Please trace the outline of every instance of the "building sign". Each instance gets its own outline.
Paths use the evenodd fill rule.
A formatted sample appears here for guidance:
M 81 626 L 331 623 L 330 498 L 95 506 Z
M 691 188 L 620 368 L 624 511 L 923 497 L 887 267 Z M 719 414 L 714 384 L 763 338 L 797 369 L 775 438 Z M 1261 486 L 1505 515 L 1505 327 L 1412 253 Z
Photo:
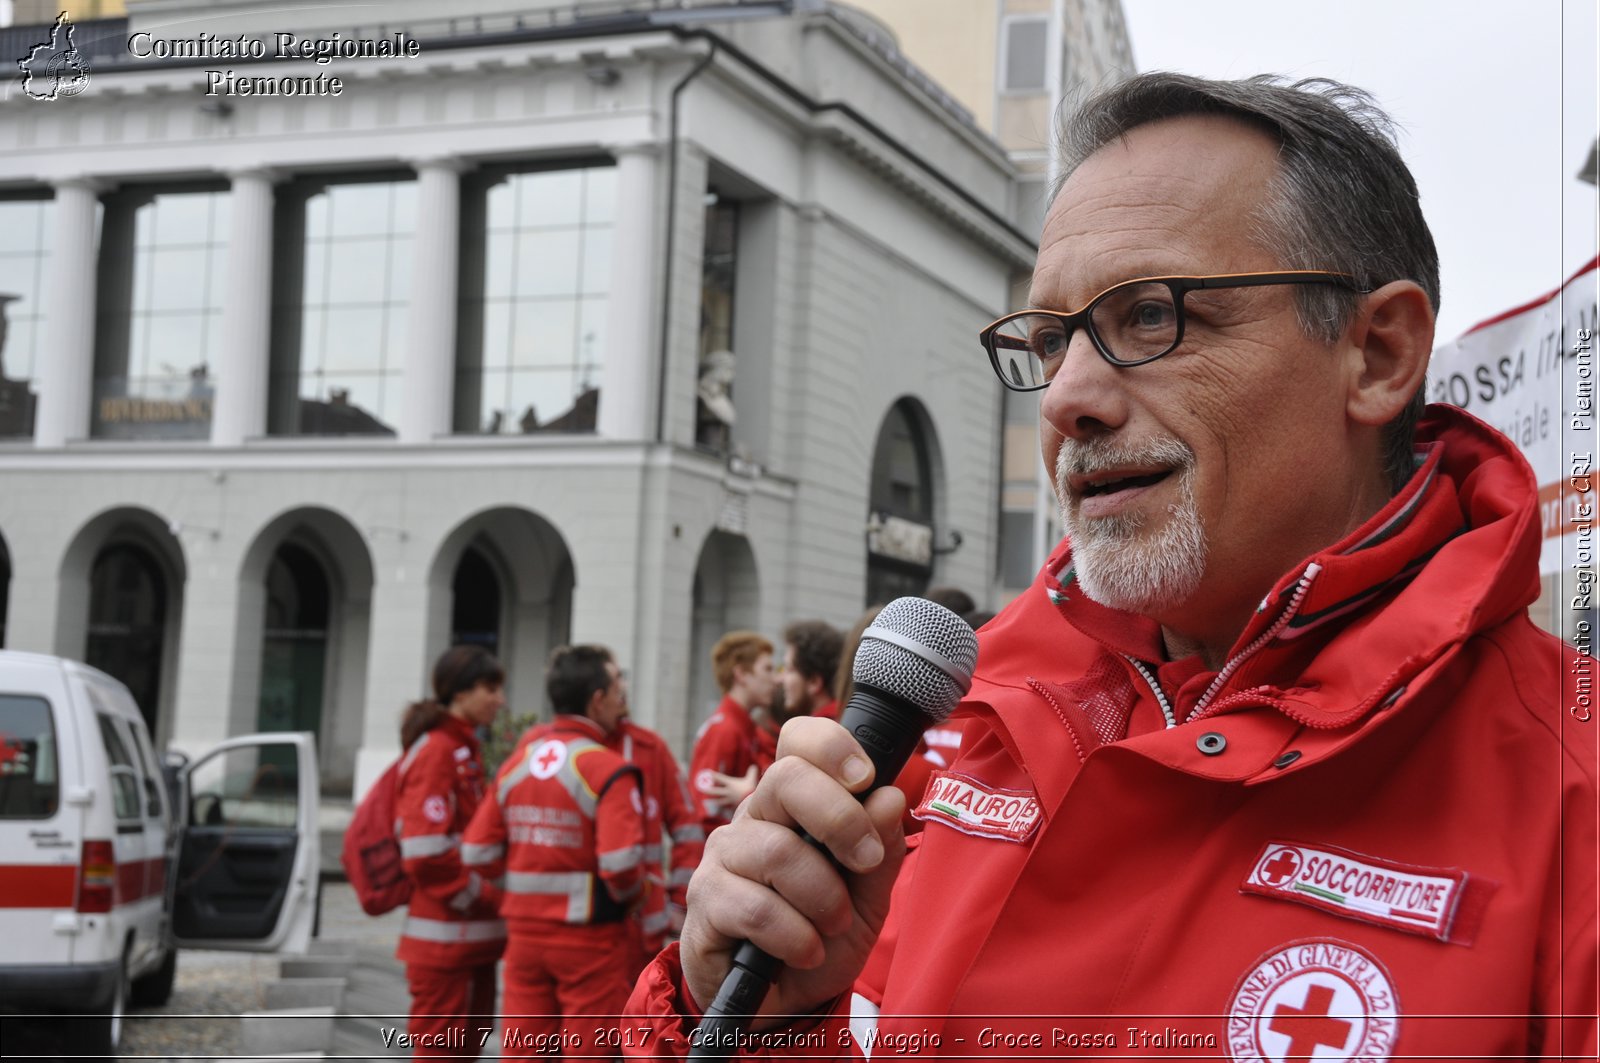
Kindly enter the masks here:
M 130 395 L 126 384 L 119 378 L 105 378 L 97 382 L 97 393 L 94 401 L 92 435 L 98 439 L 143 440 L 209 440 L 213 406 L 212 389 L 208 381 L 198 377 L 181 390 L 169 389 L 174 394 Z
M 875 513 L 870 514 L 867 526 L 867 543 L 869 553 L 882 558 L 928 567 L 933 563 L 933 527 L 898 517 Z
M 1428 400 L 1457 405 L 1502 431 L 1517 444 L 1533 467 L 1538 485 L 1542 535 L 1541 574 L 1594 566 L 1594 525 L 1600 498 L 1600 471 L 1597 467 L 1595 336 L 1597 325 L 1598 258 L 1583 266 L 1560 290 L 1480 324 L 1433 353 L 1428 376 Z

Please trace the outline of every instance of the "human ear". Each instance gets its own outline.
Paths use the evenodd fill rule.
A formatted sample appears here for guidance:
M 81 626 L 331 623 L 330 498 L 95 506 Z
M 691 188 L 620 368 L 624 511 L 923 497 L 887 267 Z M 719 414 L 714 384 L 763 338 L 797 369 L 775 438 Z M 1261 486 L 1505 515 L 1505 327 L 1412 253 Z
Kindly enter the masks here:
M 1396 418 L 1424 383 L 1434 335 L 1435 316 L 1426 292 L 1414 281 L 1404 280 L 1389 283 L 1364 296 L 1362 305 L 1349 331 L 1350 374 L 1347 396 L 1347 412 L 1351 419 L 1363 425 L 1382 426 Z

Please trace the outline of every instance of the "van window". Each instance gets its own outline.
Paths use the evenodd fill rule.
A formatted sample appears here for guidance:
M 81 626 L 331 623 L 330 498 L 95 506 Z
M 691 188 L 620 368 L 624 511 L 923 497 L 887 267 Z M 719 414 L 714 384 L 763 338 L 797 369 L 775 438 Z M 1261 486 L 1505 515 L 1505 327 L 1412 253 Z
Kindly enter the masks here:
M 133 718 L 128 721 L 146 799 L 146 816 L 153 819 L 160 819 L 164 812 L 165 790 L 162 772 L 157 768 L 152 747 L 141 719 Z
M 59 778 L 56 737 L 50 705 L 40 697 L 0 694 L 0 819 L 43 819 L 53 817 L 59 805 Z
M 111 769 L 113 805 L 117 820 L 137 820 L 140 814 L 139 787 L 136 768 L 129 752 L 111 717 L 97 713 L 96 718 L 104 747 Z
M 233 828 L 294 828 L 298 815 L 298 764 L 293 746 L 287 743 L 234 748 L 211 756 L 196 765 L 190 776 L 189 789 L 191 796 L 189 823 L 194 826 L 223 826 Z

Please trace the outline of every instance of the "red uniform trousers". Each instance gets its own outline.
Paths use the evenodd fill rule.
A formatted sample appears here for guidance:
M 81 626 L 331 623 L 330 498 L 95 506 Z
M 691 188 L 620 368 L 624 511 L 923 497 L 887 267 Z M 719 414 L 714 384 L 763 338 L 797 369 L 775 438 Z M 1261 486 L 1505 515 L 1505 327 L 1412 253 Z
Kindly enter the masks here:
M 492 1033 L 495 1019 L 496 963 L 470 967 L 434 967 L 413 963 L 406 964 L 406 975 L 413 1006 L 406 1030 L 414 1037 L 413 1058 L 473 1058 L 479 1055 L 487 1037 Z
M 540 1056 L 607 1058 L 619 1056 L 618 1035 L 621 1014 L 632 987 L 632 960 L 639 945 L 628 922 L 575 926 L 551 922 L 536 929 L 526 923 L 513 923 L 505 958 L 505 988 L 503 1011 L 502 1058 L 531 1059 Z

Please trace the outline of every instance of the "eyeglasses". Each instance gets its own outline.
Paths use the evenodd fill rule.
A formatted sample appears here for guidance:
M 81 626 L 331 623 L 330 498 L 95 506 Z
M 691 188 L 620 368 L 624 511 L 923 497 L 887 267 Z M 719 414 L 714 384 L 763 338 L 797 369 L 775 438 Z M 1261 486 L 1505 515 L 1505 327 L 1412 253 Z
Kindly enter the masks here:
M 1323 271 L 1291 271 L 1221 275 L 1143 278 L 1122 282 L 1101 292 L 1082 309 L 1069 314 L 1037 309 L 1007 314 L 988 326 L 978 334 L 997 376 L 1009 389 L 1025 392 L 1046 388 L 1059 368 L 1077 328 L 1084 327 L 1102 357 L 1113 366 L 1128 367 L 1149 363 L 1173 351 L 1182 341 L 1185 329 L 1185 293 L 1197 290 L 1296 284 L 1333 284 L 1363 293 L 1369 291 L 1348 274 Z

